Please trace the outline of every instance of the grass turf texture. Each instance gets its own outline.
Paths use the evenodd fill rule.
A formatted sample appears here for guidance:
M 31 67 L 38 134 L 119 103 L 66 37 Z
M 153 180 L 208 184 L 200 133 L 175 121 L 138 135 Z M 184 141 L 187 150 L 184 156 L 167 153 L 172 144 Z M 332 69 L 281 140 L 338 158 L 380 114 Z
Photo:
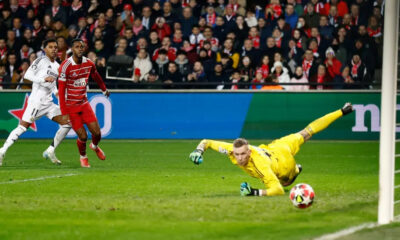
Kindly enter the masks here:
M 296 157 L 298 163 L 303 164 L 303 171 L 296 181 L 310 184 L 316 192 L 316 199 L 313 206 L 306 210 L 297 209 L 291 204 L 287 191 L 284 196 L 272 197 L 240 197 L 239 184 L 245 180 L 258 188 L 264 187 L 259 180 L 250 177 L 235 166 L 222 154 L 210 151 L 205 153 L 203 165 L 195 166 L 187 157 L 199 141 L 131 141 L 103 140 L 101 145 L 107 156 L 107 160 L 103 162 L 97 159 L 92 151 L 87 149 L 92 169 L 81 169 L 75 141 L 67 139 L 57 150 L 57 155 L 64 165 L 56 166 L 40 157 L 50 140 L 21 140 L 9 149 L 4 164 L 0 169 L 0 239 L 173 239 L 308 239 L 363 223 L 376 221 L 378 192 L 378 142 L 347 142 L 313 141 L 306 143 Z M 73 176 L 49 178 L 41 181 L 13 182 L 18 180 L 39 178 L 49 176 L 62 176 L 67 174 L 78 174 Z M 254 145 L 270 141 L 250 141 Z

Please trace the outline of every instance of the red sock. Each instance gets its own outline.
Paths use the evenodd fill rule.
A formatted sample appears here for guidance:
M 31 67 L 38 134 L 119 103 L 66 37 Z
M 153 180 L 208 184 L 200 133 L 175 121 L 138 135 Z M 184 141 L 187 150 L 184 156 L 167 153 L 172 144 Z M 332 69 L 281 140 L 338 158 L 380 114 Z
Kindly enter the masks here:
M 86 140 L 85 142 L 80 140 L 78 137 L 77 141 L 77 145 L 79 150 L 79 152 L 81 156 L 85 156 L 86 154 Z
M 92 143 L 96 146 L 97 146 L 101 139 L 101 135 L 95 136 L 97 135 L 92 135 Z

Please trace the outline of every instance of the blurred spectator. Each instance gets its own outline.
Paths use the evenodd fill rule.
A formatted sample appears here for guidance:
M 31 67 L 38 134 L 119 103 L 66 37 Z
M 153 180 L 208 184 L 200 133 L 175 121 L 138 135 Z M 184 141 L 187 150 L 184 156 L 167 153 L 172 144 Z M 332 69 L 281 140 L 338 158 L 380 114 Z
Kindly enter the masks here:
M 132 28 L 133 32 L 135 38 L 147 37 L 149 33 L 149 31 L 142 25 L 142 21 L 141 18 L 137 17 L 139 18 L 135 18 Z
M 214 35 L 219 41 L 219 42 L 223 42 L 225 40 L 225 36 L 227 32 L 225 28 L 225 21 L 223 17 L 222 16 L 218 16 L 216 20 L 216 25 L 213 29 Z
M 216 83 L 218 85 L 214 85 L 214 88 L 221 90 L 225 88 L 224 83 L 228 82 L 229 80 L 229 75 L 226 74 L 223 70 L 222 64 L 220 63 L 216 63 L 214 67 L 214 71 L 212 71 L 208 77 L 208 81 L 212 83 Z
M 245 23 L 244 17 L 239 15 L 240 16 L 236 16 L 236 26 L 233 31 L 234 31 L 237 37 L 237 41 L 242 45 L 244 40 L 245 39 L 249 37 L 249 26 L 248 28 L 246 21 Z M 255 33 L 253 29 L 254 38 L 257 38 L 259 43 L 259 39 L 258 32 L 257 28 L 253 27 L 256 31 Z
M 8 51 L 6 43 L 6 40 L 4 38 L 0 38 L 0 63 L 4 63 L 6 60 Z
M 260 38 L 259 33 L 257 27 L 251 27 L 248 33 L 248 37 L 245 38 L 249 38 L 247 39 L 251 40 L 251 47 L 257 49 L 261 48 L 260 47 Z
M 194 16 L 193 18 L 192 11 L 192 10 L 190 7 L 186 7 L 183 9 L 183 13 L 180 19 L 180 20 L 182 27 L 183 34 L 185 37 L 189 37 L 192 33 L 192 26 L 194 26 L 197 22 L 197 21 Z
M 148 52 L 152 57 L 153 55 L 155 50 L 161 47 L 161 44 L 159 39 L 158 36 L 157 32 L 154 30 L 152 30 L 149 35 L 149 42 L 147 50 L 148 48 Z
M 225 13 L 224 18 L 225 25 L 224 27 L 226 32 L 229 32 L 234 31 L 234 30 L 236 26 L 236 18 L 233 11 L 232 6 L 227 5 L 225 9 Z
M 173 25 L 174 22 L 178 21 L 178 16 L 172 11 L 172 7 L 171 2 L 167 2 L 169 1 L 165 2 L 164 3 L 162 9 L 162 16 L 165 20 L 165 23 L 169 25 L 169 26 Z
M 335 88 L 340 89 L 348 89 L 359 88 L 359 86 L 355 86 L 354 83 L 354 81 L 350 75 L 350 67 L 348 66 L 344 66 L 341 71 L 341 74 L 336 76 L 334 80 L 335 84 Z
M 183 47 L 180 49 L 183 50 L 185 52 L 190 64 L 194 64 L 195 61 L 197 61 L 198 57 L 196 50 L 190 43 L 189 40 L 184 40 L 183 43 Z
M 133 23 L 135 18 L 134 14 L 132 10 L 132 6 L 129 4 L 125 4 L 123 10 L 123 11 L 116 21 L 116 30 L 122 32 L 126 29 L 128 28 L 132 28 L 133 27 Z
M 265 18 L 268 19 L 273 20 L 279 18 L 282 14 L 282 8 L 279 0 L 272 0 L 269 2 L 271 3 L 267 5 L 265 9 Z
M 167 37 L 171 35 L 171 29 L 169 25 L 168 25 L 163 17 L 158 17 L 155 22 L 153 26 L 152 25 L 151 30 L 155 30 L 157 32 L 159 39 L 164 39 L 162 38 Z
M 68 15 L 68 24 L 76 24 L 78 23 L 78 19 L 85 16 L 86 13 L 81 0 L 72 0 L 71 6 L 69 6 Z
M 16 35 L 14 31 L 12 30 L 8 30 L 7 33 L 7 49 L 9 49 L 11 51 L 19 51 L 21 44 L 20 40 L 16 38 Z
M 0 90 L 6 89 L 10 87 L 9 85 L 11 82 L 11 78 L 7 72 L 6 70 L 6 66 L 4 64 L 0 63 Z
M 255 74 L 255 70 L 253 66 L 252 65 L 251 58 L 250 60 L 249 56 L 244 56 L 241 60 L 241 62 L 238 69 L 242 79 L 243 79 L 244 82 L 251 82 L 252 79 Z
M 138 73 L 136 72 L 140 73 L 135 75 L 139 75 L 139 81 L 147 81 L 149 72 L 150 72 L 152 68 L 152 64 L 149 56 L 146 50 L 144 49 L 140 49 L 134 61 L 134 73 Z M 138 69 L 140 70 L 135 70 Z
M 19 65 L 18 61 L 17 56 L 14 52 L 10 52 L 8 55 L 6 66 L 6 70 L 9 76 L 13 79 L 15 74 L 16 74 L 19 67 Z
M 302 65 L 303 72 L 307 79 L 310 79 L 310 77 L 316 74 L 317 70 L 317 63 L 314 58 L 313 53 L 311 50 L 306 50 L 304 56 L 303 60 Z
M 367 68 L 361 59 L 360 53 L 356 52 L 352 55 L 352 57 L 350 63 L 348 66 L 350 70 L 350 75 L 354 82 L 358 84 L 358 88 L 369 88 L 370 82 L 370 77 Z
M 246 14 L 246 16 L 245 21 L 248 27 L 256 27 L 258 24 L 256 16 L 254 12 L 252 11 L 254 10 L 249 9 Z
M 157 58 L 160 50 L 162 49 L 166 51 L 167 53 L 167 57 L 169 61 L 175 61 L 176 57 L 176 55 L 177 49 L 171 46 L 171 41 L 169 37 L 165 37 L 162 39 L 161 46 L 161 47 L 155 50 L 153 54 L 152 60 L 155 61 Z
M 235 70 L 238 67 L 240 55 L 236 52 L 234 51 L 233 46 L 233 40 L 229 38 L 227 38 L 224 42 L 224 48 L 220 51 L 217 54 L 217 62 L 220 62 L 222 58 L 222 55 L 220 54 L 224 53 L 228 55 L 232 61 L 232 66 Z
M 68 46 L 65 38 L 61 36 L 60 36 L 56 38 L 58 47 L 57 57 L 60 62 L 64 61 L 68 56 L 67 55 Z
M 265 79 L 269 77 L 270 73 L 270 59 L 268 55 L 264 55 L 262 59 L 262 61 L 259 68 L 256 70 L 258 71 L 260 70 L 262 74 L 263 79 Z
M 274 54 L 279 51 L 278 47 L 276 45 L 275 39 L 272 37 L 268 37 L 267 40 L 266 47 L 263 52 L 263 55 L 268 55 L 270 59 L 273 59 Z
M 255 77 L 251 82 L 255 84 L 262 83 L 266 82 L 265 81 L 265 78 L 263 78 L 263 74 L 261 70 L 262 69 L 258 69 L 256 72 Z M 260 89 L 264 86 L 262 85 L 251 85 L 250 89 Z
M 339 0 L 330 0 L 330 1 L 326 3 L 324 7 L 325 7 L 326 11 L 326 12 L 330 12 L 330 8 L 333 6 L 336 6 L 338 14 L 339 17 L 343 18 L 343 16 L 349 12 L 347 3 L 345 2 L 347 1 Z
M 278 79 L 278 83 L 288 83 L 290 82 L 290 78 L 288 69 L 287 68 L 283 66 L 282 62 L 278 61 L 276 61 L 273 66 L 271 70 L 271 75 L 273 75 L 272 79 L 273 78 L 275 77 Z M 284 89 L 286 87 L 285 85 Z
M 301 66 L 302 58 L 302 57 L 304 54 L 304 50 L 296 45 L 296 41 L 294 39 L 290 39 L 288 43 L 288 47 L 286 51 L 285 58 L 288 61 L 287 64 L 290 68 L 289 70 L 293 73 L 295 71 L 295 67 L 297 66 Z
M 177 64 L 174 62 L 169 62 L 168 64 L 167 71 L 166 75 L 163 81 L 164 85 L 164 88 L 170 88 L 174 87 L 173 83 L 179 83 L 183 82 L 183 78 L 179 71 L 178 72 Z
M 229 79 L 232 84 L 230 88 L 232 90 L 236 90 L 246 88 L 246 86 L 239 84 L 236 83 L 243 83 L 243 79 L 240 74 L 237 70 L 234 70 L 232 74 L 231 75 L 230 79 Z
M 204 47 L 204 42 L 207 41 L 211 44 L 211 50 L 215 52 L 218 51 L 219 43 L 220 43 L 218 39 L 219 38 L 213 37 L 213 31 L 211 27 L 207 26 L 206 26 L 203 32 L 204 39 L 200 40 L 199 45 L 200 48 Z
M 204 83 L 208 82 L 207 76 L 204 70 L 203 65 L 200 61 L 196 61 L 194 64 L 192 72 L 188 74 L 187 79 L 188 82 Z M 207 88 L 207 86 L 205 85 L 199 85 L 195 88 Z
M 157 58 L 155 61 L 154 67 L 157 71 L 160 81 L 165 81 L 167 72 L 168 64 L 169 61 L 167 56 L 167 52 L 165 49 L 161 49 L 158 51 Z
M 246 39 L 244 42 L 244 44 L 240 54 L 242 57 L 247 56 L 250 58 L 251 64 L 254 67 L 256 67 L 257 63 L 261 56 L 261 50 L 253 48 L 253 41 L 250 39 Z
M 172 37 L 172 46 L 173 48 L 180 49 L 183 45 L 183 35 L 181 29 L 176 29 L 174 32 L 174 33 Z
M 338 60 L 335 57 L 335 53 L 332 48 L 328 48 L 326 51 L 325 55 L 326 55 L 325 65 L 327 69 L 329 76 L 333 79 L 335 79 L 335 77 L 341 74 L 342 63 Z
M 34 52 L 32 48 L 30 47 L 29 46 L 27 43 L 23 43 L 21 48 L 19 52 L 19 58 L 20 58 L 19 60 L 21 61 L 26 59 L 27 60 L 29 59 L 29 55 Z
M 290 80 L 290 83 L 298 84 L 299 83 L 308 83 L 308 80 L 303 73 L 303 70 L 301 66 L 297 66 L 295 70 L 293 76 Z M 287 90 L 296 91 L 305 91 L 309 89 L 309 85 L 289 85 L 285 86 L 286 91 Z
M 104 46 L 104 42 L 100 39 L 98 39 L 95 41 L 94 50 L 95 52 L 98 57 L 103 57 L 107 59 L 108 59 L 109 55 L 110 57 L 109 47 L 105 48 Z
M 19 7 L 18 0 L 10 0 L 9 2 L 9 6 L 11 10 L 11 13 L 13 17 L 24 18 L 26 15 L 26 9 L 20 6 Z
M 52 21 L 60 21 L 65 25 L 67 24 L 67 20 L 68 16 L 67 10 L 61 5 L 61 1 L 59 0 L 51 0 L 52 4 L 46 9 L 45 14 L 47 14 L 51 16 Z M 90 8 L 89 11 L 90 13 Z
M 58 37 L 64 37 L 65 39 L 68 38 L 68 31 L 65 27 L 65 26 L 61 20 L 57 20 L 54 24 L 54 28 L 53 28 L 55 36 Z
M 306 23 L 310 28 L 314 27 L 318 27 L 319 23 L 319 14 L 314 11 L 314 7 L 313 3 L 309 2 L 309 4 L 308 2 L 305 9 L 304 18 Z
M 178 70 L 183 77 L 184 80 L 182 81 L 186 81 L 186 78 L 190 71 L 191 71 L 191 67 L 187 58 L 186 53 L 182 50 L 178 50 L 177 53 L 177 57 L 175 60 L 176 65 L 177 63 Z
M 287 4 L 285 10 L 285 21 L 290 25 L 291 29 L 295 29 L 297 24 L 298 19 L 298 15 L 295 11 L 293 4 Z
M 149 73 L 147 80 L 146 88 L 149 89 L 157 89 L 161 88 L 161 83 L 162 83 L 159 78 L 156 70 L 154 69 L 152 69 Z
M 148 30 L 150 30 L 153 25 L 155 20 L 153 16 L 152 15 L 152 11 L 150 6 L 144 6 L 142 10 L 142 25 Z
M 333 79 L 327 74 L 325 65 L 321 64 L 318 67 L 317 73 L 310 77 L 309 82 L 319 84 L 317 85 L 312 85 L 311 84 L 310 89 L 316 89 L 320 90 L 325 89 L 331 89 L 334 87 L 331 85 L 326 85 L 328 84 L 322 85 L 325 83 L 332 83 Z
M 192 34 L 190 34 L 189 39 L 192 46 L 196 48 L 199 46 L 200 42 L 205 40 L 204 36 L 203 35 L 200 30 L 199 26 L 198 25 L 194 25 L 192 28 Z

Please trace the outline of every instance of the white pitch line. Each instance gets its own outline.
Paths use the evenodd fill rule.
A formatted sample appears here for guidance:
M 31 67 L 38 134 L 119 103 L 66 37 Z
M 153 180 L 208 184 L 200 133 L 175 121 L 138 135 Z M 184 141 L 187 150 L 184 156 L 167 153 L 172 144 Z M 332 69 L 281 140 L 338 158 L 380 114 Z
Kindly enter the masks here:
M 377 222 L 373 223 L 367 223 L 352 227 L 345 229 L 329 234 L 324 235 L 316 238 L 313 239 L 315 240 L 332 240 L 349 235 L 362 230 L 365 229 L 369 229 L 374 228 L 380 226 Z M 400 221 L 400 215 L 399 215 L 395 217 L 394 218 L 393 222 L 397 222 Z
M 0 182 L 0 184 L 10 184 L 26 182 L 33 181 L 40 181 L 53 178 L 60 178 L 65 177 L 79 175 L 75 173 L 67 173 L 69 174 L 60 175 L 46 176 L 37 178 L 25 179 L 18 180 L 12 181 Z

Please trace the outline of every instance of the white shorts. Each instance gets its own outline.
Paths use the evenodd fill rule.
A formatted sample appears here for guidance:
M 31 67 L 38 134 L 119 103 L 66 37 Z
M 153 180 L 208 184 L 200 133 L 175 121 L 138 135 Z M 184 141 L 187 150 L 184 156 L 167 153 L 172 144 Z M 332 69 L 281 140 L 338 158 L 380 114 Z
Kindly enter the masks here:
M 48 105 L 40 105 L 38 110 L 35 105 L 36 104 L 32 104 L 28 103 L 28 105 L 23 115 L 22 120 L 26 122 L 31 123 L 39 119 L 44 116 L 45 116 L 51 120 L 56 116 L 61 115 L 61 112 L 59 106 L 53 103 L 52 103 Z

